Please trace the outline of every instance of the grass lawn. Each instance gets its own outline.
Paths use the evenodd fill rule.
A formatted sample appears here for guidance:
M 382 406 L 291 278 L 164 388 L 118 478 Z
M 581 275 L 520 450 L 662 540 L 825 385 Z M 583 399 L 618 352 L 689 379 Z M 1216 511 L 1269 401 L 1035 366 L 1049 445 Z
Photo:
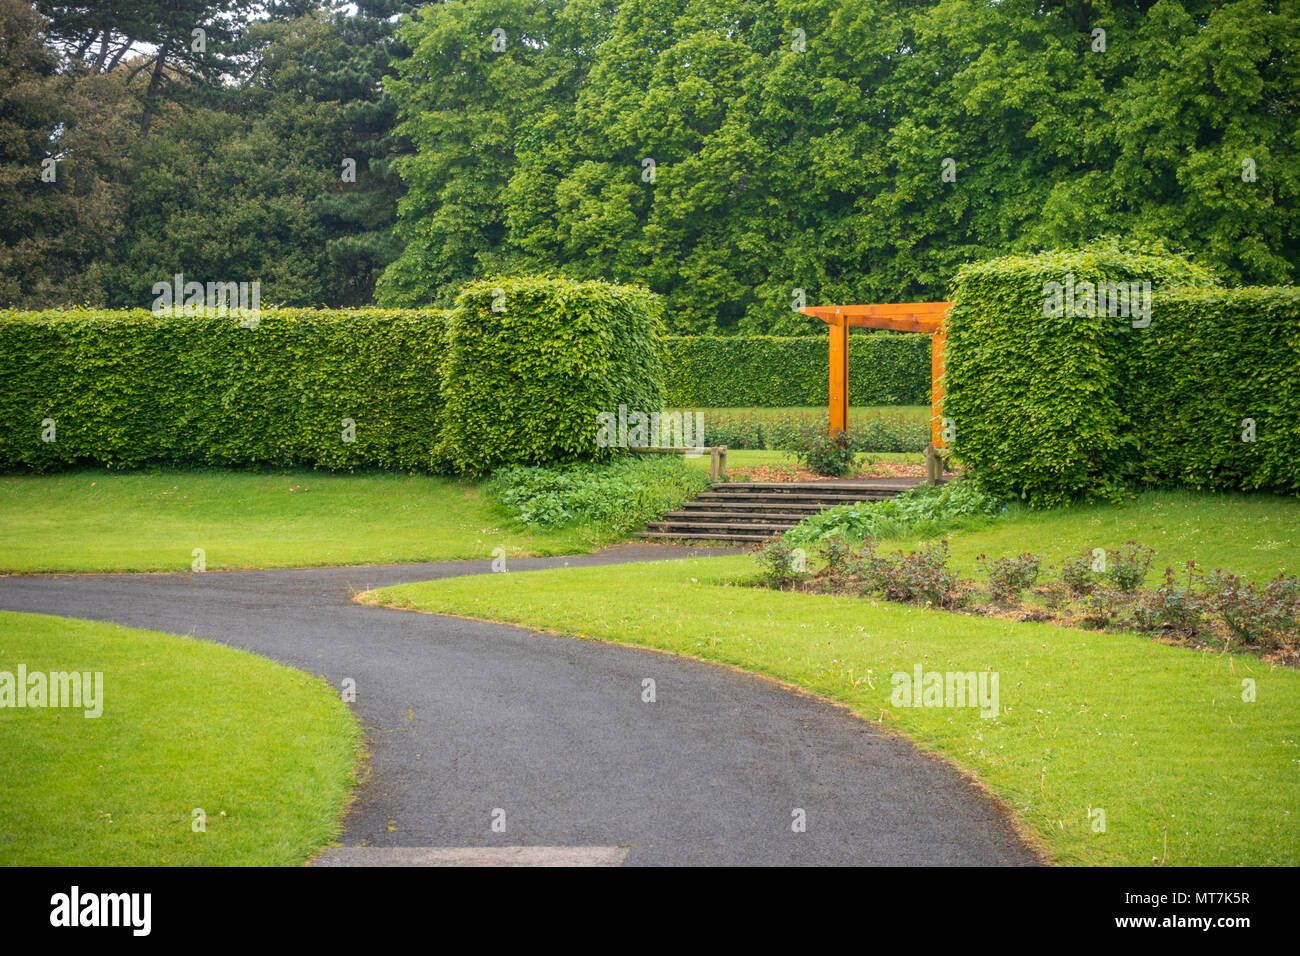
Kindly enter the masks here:
M 1109 634 L 963 615 L 846 597 L 776 592 L 745 586 L 756 577 L 753 558 L 737 557 L 517 574 L 507 589 L 484 576 L 386 588 L 366 598 L 395 606 L 509 622 L 586 638 L 606 639 L 728 664 L 801 685 L 896 731 L 974 774 L 1003 799 L 1054 860 L 1069 864 L 1152 865 L 1300 865 L 1300 672 L 1272 667 L 1249 655 L 1195 652 L 1127 633 Z M 1169 563 L 1191 556 L 1267 577 L 1275 565 L 1295 571 L 1295 504 L 1241 496 L 1150 495 L 1125 508 L 1074 509 L 1047 514 L 1010 516 L 1005 522 L 954 539 L 965 558 L 998 542 L 1010 550 L 1064 551 L 1150 539 Z M 925 671 L 998 673 L 1001 715 L 986 719 L 970 708 L 898 707 L 891 702 L 891 675 L 921 666 Z M 1255 701 L 1244 700 L 1243 679 L 1255 681 Z
M 601 542 L 600 533 L 579 526 L 556 531 L 516 529 L 505 510 L 489 502 L 476 484 L 435 477 L 388 474 L 345 475 L 314 471 L 262 472 L 169 469 L 122 472 L 86 468 L 54 475 L 0 475 L 0 571 L 190 571 L 196 547 L 204 550 L 207 570 L 394 563 L 491 557 L 494 548 L 503 547 L 510 556 L 577 553 Z
M 1042 512 L 1013 508 L 992 523 L 973 530 L 959 530 L 945 535 L 952 549 L 952 566 L 969 576 L 978 576 L 974 558 L 982 552 L 994 557 L 1030 551 L 1047 555 L 1051 562 L 1098 547 L 1115 549 L 1130 538 L 1157 551 L 1147 581 L 1151 585 L 1161 578 L 1166 565 L 1181 571 L 1183 562 L 1193 558 L 1205 569 L 1220 568 L 1265 582 L 1280 572 L 1300 575 L 1300 499 L 1269 495 L 1211 494 L 1183 491 L 1146 492 L 1122 505 L 1082 505 Z M 888 550 L 918 548 L 920 539 L 891 542 Z
M 768 421 L 800 417 L 812 420 L 828 415 L 828 408 L 824 406 L 807 407 L 723 407 L 690 409 L 704 412 L 705 422 L 744 418 Z M 850 411 L 850 424 L 860 421 L 883 416 L 890 417 L 899 417 L 918 422 L 929 422 L 932 409 L 927 405 L 912 406 L 851 406 Z M 686 409 L 675 409 L 675 411 L 689 411 Z
M 337 839 L 342 812 L 351 792 L 362 735 L 349 710 L 327 682 L 254 655 L 184 637 L 58 617 L 0 612 L 0 671 L 85 671 L 103 673 L 102 716 L 88 719 L 82 709 L 50 708 L 0 709 L 0 778 L 5 782 L 0 807 L 0 866 L 299 865 Z M 196 807 L 206 813 L 206 833 L 192 830 Z
M 776 450 L 752 450 L 739 449 L 727 451 L 727 464 L 729 469 L 779 465 L 793 467 L 798 465 L 798 460 L 792 453 Z M 924 464 L 924 455 L 920 453 L 888 453 L 872 452 L 858 457 L 859 464 L 865 459 L 880 462 L 884 461 L 917 464 Z M 706 454 L 697 457 L 682 457 L 692 467 L 707 471 L 710 465 L 710 456 Z

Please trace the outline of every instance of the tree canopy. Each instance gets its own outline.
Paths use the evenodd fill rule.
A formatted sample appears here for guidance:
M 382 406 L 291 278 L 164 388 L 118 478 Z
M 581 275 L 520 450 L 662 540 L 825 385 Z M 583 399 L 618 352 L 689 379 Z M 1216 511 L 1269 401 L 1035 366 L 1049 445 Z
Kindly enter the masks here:
M 263 301 L 295 305 L 448 304 L 462 284 L 490 273 L 544 272 L 643 284 L 663 295 L 672 331 L 798 334 L 819 329 L 792 306 L 819 302 L 939 299 L 963 262 L 1084 242 L 1101 235 L 1164 240 L 1235 283 L 1295 282 L 1300 256 L 1300 3 L 1295 0 L 852 0 L 458 0 L 429 4 L 368 0 L 340 10 L 307 0 L 131 0 L 110 6 L 0 0 L 7 43 L 0 45 L 4 108 L 0 140 L 0 304 L 140 305 L 153 282 L 172 273 L 263 282 Z M 41 182 L 41 161 L 59 155 L 60 180 Z M 194 50 L 194 28 L 207 30 L 204 50 Z

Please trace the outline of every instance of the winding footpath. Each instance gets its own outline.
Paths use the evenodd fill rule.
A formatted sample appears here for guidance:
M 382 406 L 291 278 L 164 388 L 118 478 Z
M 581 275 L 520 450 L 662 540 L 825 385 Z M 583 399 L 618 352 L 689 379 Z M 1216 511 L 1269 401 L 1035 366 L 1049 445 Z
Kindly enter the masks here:
M 534 862 L 599 862 L 632 865 L 1023 865 L 1037 862 L 994 807 L 958 773 L 834 706 L 726 668 L 637 649 L 541 634 L 521 628 L 358 605 L 350 596 L 371 587 L 490 572 L 490 561 L 414 565 L 190 574 L 41 575 L 0 577 L 0 609 L 84 618 L 197 637 L 264 655 L 340 683 L 355 680 L 357 712 L 369 735 L 370 772 L 344 825 L 343 850 L 328 851 L 321 863 Z M 592 555 L 510 561 L 510 574 L 555 567 L 613 564 L 720 552 L 627 544 Z M 644 678 L 655 680 L 655 703 L 641 700 Z M 795 808 L 805 811 L 806 832 L 792 831 Z M 504 811 L 505 832 L 492 832 L 493 811 Z

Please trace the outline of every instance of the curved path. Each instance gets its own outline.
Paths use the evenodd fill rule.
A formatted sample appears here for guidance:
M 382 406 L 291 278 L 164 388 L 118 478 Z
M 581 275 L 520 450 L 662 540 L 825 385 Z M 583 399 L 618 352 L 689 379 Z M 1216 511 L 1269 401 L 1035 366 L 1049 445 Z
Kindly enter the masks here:
M 626 864 L 1030 864 L 1036 860 L 977 789 L 951 769 L 833 706 L 725 668 L 637 649 L 539 634 L 520 628 L 357 605 L 349 597 L 371 587 L 490 571 L 489 561 L 419 565 L 191 574 L 0 576 L 0 608 L 99 620 L 203 638 L 258 653 L 341 683 L 355 679 L 359 714 L 370 736 L 371 773 L 347 819 L 342 842 L 346 847 L 624 847 Z M 710 552 L 632 544 L 585 556 L 510 561 L 510 571 L 670 558 Z M 642 703 L 642 679 L 656 680 L 656 702 Z M 806 811 L 806 832 L 791 832 L 794 807 Z M 491 832 L 492 813 L 505 810 L 506 833 Z

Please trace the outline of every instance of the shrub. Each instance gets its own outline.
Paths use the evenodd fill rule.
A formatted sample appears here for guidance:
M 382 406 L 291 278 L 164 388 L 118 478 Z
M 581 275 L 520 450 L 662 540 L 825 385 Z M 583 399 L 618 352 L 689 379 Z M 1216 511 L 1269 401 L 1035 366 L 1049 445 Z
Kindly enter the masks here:
M 1081 598 L 1082 620 L 1086 625 L 1099 628 L 1106 628 L 1118 619 L 1123 611 L 1129 604 L 1128 596 L 1105 585 L 1098 584 L 1093 586 L 1091 590 Z
M 1209 608 L 1228 628 L 1231 633 L 1247 645 L 1260 644 L 1295 626 L 1297 610 L 1293 600 L 1288 598 L 1288 591 L 1293 593 L 1295 579 L 1281 579 L 1284 583 L 1269 590 L 1239 576 L 1216 569 L 1205 574 L 1203 580 L 1203 598 Z
M 964 266 L 953 281 L 953 307 L 947 319 L 945 415 L 955 420 L 956 436 L 952 446 L 958 460 L 976 470 L 992 494 L 1005 499 L 1024 499 L 1034 506 L 1054 506 L 1078 498 L 1115 499 L 1142 452 L 1131 420 L 1132 408 L 1145 408 L 1154 428 L 1170 416 L 1155 414 L 1168 400 L 1152 395 L 1146 404 L 1134 404 L 1134 394 L 1149 395 L 1140 384 L 1132 383 L 1129 359 L 1158 328 L 1158 316 L 1149 328 L 1132 328 L 1132 318 L 1107 314 L 1045 316 L 1045 285 L 1072 276 L 1077 290 L 1085 290 L 1084 283 L 1125 283 L 1150 281 L 1156 299 L 1173 285 L 1211 287 L 1215 282 L 1208 272 L 1157 247 L 1123 246 L 1111 240 L 1081 248 L 1029 256 L 1013 256 Z M 1214 371 L 1216 377 L 1238 374 L 1230 360 Z
M 993 600 L 1014 600 L 1018 598 L 1021 591 L 1031 587 L 1036 583 L 1041 567 L 1040 556 L 1027 552 L 1014 558 L 1006 557 L 991 559 L 981 553 L 976 560 L 987 576 Z
M 821 334 L 797 337 L 746 336 L 742 337 L 702 336 L 666 338 L 667 396 L 672 407 L 751 407 L 824 406 L 828 403 L 827 332 L 819 330 Z M 857 405 L 929 404 L 931 379 L 930 336 L 870 331 L 850 335 L 849 401 Z
M 1091 551 L 1085 551 L 1078 555 L 1064 559 L 1060 567 L 1060 579 L 1071 596 L 1079 596 L 1089 593 L 1095 585 L 1096 580 L 1092 568 L 1094 557 Z
M 1205 611 L 1205 602 L 1196 589 L 1196 562 L 1190 561 L 1186 563 L 1187 579 L 1185 584 L 1179 584 L 1172 568 L 1166 567 L 1164 574 L 1164 583 L 1156 589 L 1139 594 L 1132 606 L 1134 622 L 1140 629 L 1150 630 L 1165 626 L 1184 631 L 1193 631 L 1201 621 Z
M 439 310 L 349 310 L 261 309 L 255 326 L 241 328 L 241 316 L 162 316 L 143 311 L 0 312 L 0 468 L 48 468 L 89 461 L 122 468 L 149 464 L 313 466 L 335 469 L 377 468 L 431 470 L 443 411 L 437 386 L 444 347 L 445 314 Z M 54 421 L 53 442 L 41 441 L 46 418 Z
M 448 344 L 442 388 L 445 404 L 441 451 L 456 470 L 478 475 L 505 464 L 537 465 L 609 457 L 615 450 L 598 445 L 598 414 L 618 414 L 619 405 L 648 414 L 664 407 L 660 307 L 656 296 L 640 288 L 535 276 L 484 279 L 465 286 L 448 321 Z
M 770 587 L 781 589 L 788 587 L 807 578 L 808 574 L 801 550 L 792 545 L 781 536 L 761 544 L 757 550 L 758 559 L 761 567 L 764 582 Z
M 957 574 L 945 568 L 951 550 L 946 540 L 927 545 L 919 551 L 906 553 L 898 551 L 878 562 L 874 571 L 874 582 L 887 600 L 921 604 L 947 609 L 956 609 L 969 601 L 970 587 Z
M 828 417 L 824 412 L 814 415 L 794 413 L 775 417 L 764 417 L 706 412 L 704 433 L 706 445 L 725 445 L 732 449 L 775 450 L 789 450 L 814 432 L 829 434 Z M 848 432 L 853 451 L 860 452 L 918 453 L 924 450 L 929 440 L 929 425 L 900 414 L 892 415 L 885 413 L 851 424 Z
M 855 577 L 860 568 L 860 555 L 850 542 L 840 538 L 830 538 L 820 544 L 818 551 L 823 563 L 823 571 L 828 583 L 833 587 L 842 587 Z
M 539 527 L 557 527 L 577 523 L 594 524 L 610 534 L 620 534 L 660 517 L 708 486 L 707 475 L 674 456 L 626 457 L 607 464 L 580 463 L 564 467 L 511 466 L 497 471 L 487 485 L 487 492 L 508 508 L 520 523 Z
M 784 450 L 792 452 L 803 466 L 815 474 L 830 477 L 841 477 L 851 472 L 855 461 L 855 453 L 849 436 L 843 433 L 827 434 L 816 428 L 804 429 L 805 431 Z
M 1150 568 L 1155 552 L 1151 549 L 1129 540 L 1117 550 L 1107 549 L 1107 561 L 1104 573 L 1107 580 L 1120 592 L 1134 592 L 1142 585 Z

